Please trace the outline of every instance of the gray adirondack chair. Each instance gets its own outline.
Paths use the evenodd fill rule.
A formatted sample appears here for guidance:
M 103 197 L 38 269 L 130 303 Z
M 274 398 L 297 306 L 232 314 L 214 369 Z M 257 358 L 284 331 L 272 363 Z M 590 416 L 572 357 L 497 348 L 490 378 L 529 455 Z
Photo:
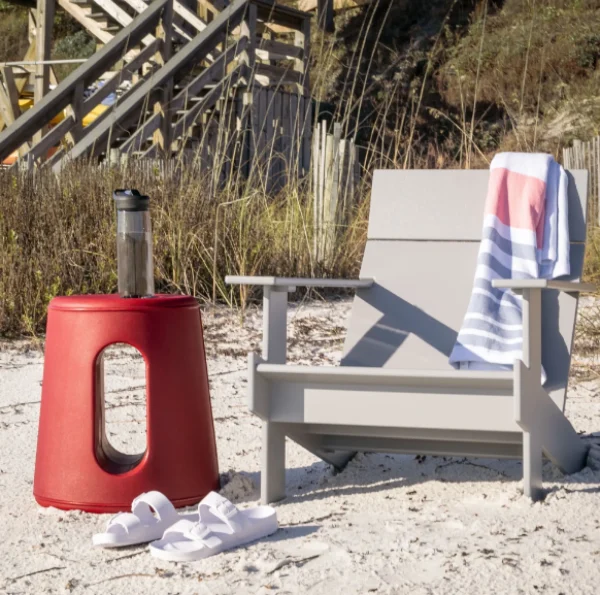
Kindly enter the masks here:
M 579 282 L 583 264 L 586 231 L 587 171 L 569 171 L 569 208 L 572 276 L 566 280 L 501 280 L 495 284 L 523 294 L 524 339 L 522 360 L 515 361 L 514 372 L 457 371 L 447 361 L 470 298 L 481 232 L 489 172 L 485 170 L 383 170 L 375 172 L 366 247 L 359 281 L 265 277 L 227 277 L 228 283 L 264 285 L 264 339 L 262 356 L 249 355 L 249 408 L 263 420 L 262 499 L 266 503 L 285 497 L 285 439 L 286 435 L 334 466 L 342 468 L 355 451 L 372 451 L 523 459 L 524 493 L 535 500 L 542 495 L 542 457 L 543 453 L 568 474 L 584 467 L 587 448 L 563 413 L 579 292 L 595 289 Z M 287 294 L 297 286 L 342 287 L 356 288 L 341 367 L 286 366 L 286 328 Z M 542 361 L 549 379 L 541 386 Z

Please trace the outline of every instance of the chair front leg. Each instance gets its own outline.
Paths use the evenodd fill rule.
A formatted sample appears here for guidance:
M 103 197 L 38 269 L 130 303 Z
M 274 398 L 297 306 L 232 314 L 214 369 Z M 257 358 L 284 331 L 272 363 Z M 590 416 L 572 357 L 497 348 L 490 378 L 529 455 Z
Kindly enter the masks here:
M 261 477 L 261 500 L 263 504 L 266 504 L 280 500 L 286 497 L 285 482 L 285 434 L 283 428 L 279 424 L 267 421 L 263 421 L 263 437 L 262 454 Z
M 541 384 L 542 366 L 541 321 L 541 289 L 526 289 L 522 292 L 523 298 L 523 350 L 522 361 L 516 361 L 515 366 L 517 385 L 515 409 L 516 420 L 523 429 L 523 471 L 524 493 L 533 500 L 539 500 L 543 495 L 542 480 L 543 450 L 541 427 L 535 421 L 535 412 L 530 411 L 538 400 L 538 392 L 542 390 Z

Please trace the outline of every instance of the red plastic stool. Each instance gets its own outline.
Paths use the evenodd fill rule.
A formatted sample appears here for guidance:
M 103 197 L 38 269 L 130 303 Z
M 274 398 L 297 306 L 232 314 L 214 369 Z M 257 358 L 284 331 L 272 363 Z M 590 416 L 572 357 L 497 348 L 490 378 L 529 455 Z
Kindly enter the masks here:
M 176 506 L 192 505 L 218 486 L 218 467 L 199 306 L 193 298 L 184 296 L 162 296 L 123 299 L 117 295 L 60 297 L 53 299 L 49 306 L 41 407 L 34 484 L 34 496 L 39 504 L 64 509 L 80 509 L 91 512 L 129 511 L 133 497 L 150 490 L 162 491 Z M 104 432 L 103 372 L 100 357 L 104 348 L 115 343 L 128 343 L 140 351 L 146 363 L 147 393 L 147 449 L 139 458 L 119 453 L 109 445 Z

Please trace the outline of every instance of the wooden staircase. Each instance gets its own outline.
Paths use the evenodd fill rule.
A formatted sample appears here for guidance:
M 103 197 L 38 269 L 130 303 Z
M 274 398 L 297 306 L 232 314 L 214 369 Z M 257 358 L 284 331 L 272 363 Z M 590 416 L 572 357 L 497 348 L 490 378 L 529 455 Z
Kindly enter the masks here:
M 0 162 L 18 150 L 18 158 L 12 167 L 29 168 L 46 164 L 58 172 L 68 161 L 84 157 L 105 159 L 112 154 L 151 158 L 181 156 L 198 150 L 211 125 L 230 126 L 235 134 L 235 154 L 229 161 L 239 167 L 251 168 L 269 146 L 284 150 L 301 173 L 308 168 L 310 140 L 310 106 L 308 72 L 310 23 L 308 14 L 264 0 L 236 0 L 227 6 L 216 6 L 203 0 L 193 5 L 187 0 L 154 0 L 148 4 L 141 0 L 57 0 L 58 5 L 72 16 L 96 38 L 101 49 L 27 111 L 18 115 L 0 135 Z M 118 98 L 99 114 L 90 117 L 113 93 Z M 288 131 L 286 148 L 277 136 L 284 128 Z M 272 105 L 264 105 L 268 96 Z

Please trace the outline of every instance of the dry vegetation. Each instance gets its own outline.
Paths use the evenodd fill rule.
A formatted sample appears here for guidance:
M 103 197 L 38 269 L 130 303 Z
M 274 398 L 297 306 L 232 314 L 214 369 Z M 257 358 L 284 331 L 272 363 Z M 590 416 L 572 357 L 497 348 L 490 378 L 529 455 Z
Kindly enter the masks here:
M 154 257 L 157 292 L 186 292 L 202 299 L 239 303 L 240 294 L 224 285 L 225 274 L 271 274 L 307 276 L 320 275 L 356 276 L 364 245 L 367 201 L 360 201 L 347 228 L 338 230 L 338 248 L 335 259 L 325 269 L 312 259 L 312 207 L 303 184 L 287 186 L 279 195 L 267 198 L 256 180 L 243 188 L 232 187 L 212 193 L 209 180 L 198 171 L 188 168 L 163 175 L 160 168 L 147 168 L 134 163 L 132 167 L 112 168 L 73 163 L 58 178 L 46 170 L 33 176 L 16 176 L 0 171 L 0 332 L 6 335 L 35 334 L 43 331 L 47 304 L 55 296 L 76 293 L 110 293 L 116 291 L 116 253 L 112 189 L 126 186 L 137 187 L 151 192 L 155 249 Z
M 307 181 L 294 181 L 270 197 L 259 174 L 247 181 L 235 176 L 220 190 L 213 190 L 210 173 L 189 167 L 164 174 L 158 167 L 134 165 L 112 168 L 73 163 L 57 178 L 45 171 L 29 177 L 0 172 L 0 335 L 34 334 L 43 331 L 47 302 L 57 294 L 115 291 L 116 275 L 112 189 L 125 186 L 136 187 L 152 195 L 157 290 L 188 292 L 203 299 L 242 303 L 248 298 L 224 286 L 224 274 L 356 275 L 364 244 L 371 172 L 377 167 L 486 167 L 495 150 L 548 150 L 560 158 L 560 149 L 573 138 L 589 138 L 600 130 L 600 6 L 597 0 L 513 0 L 499 1 L 451 0 L 374 0 L 369 5 L 338 14 L 335 34 L 313 33 L 311 83 L 319 114 L 343 124 L 344 136 L 354 138 L 360 149 L 363 180 L 347 225 L 338 229 L 335 257 L 326 267 L 312 259 L 312 204 Z M 22 56 L 26 23 L 22 10 L 0 2 L 0 61 Z M 63 16 L 56 27 L 55 57 L 83 57 L 93 49 L 89 39 Z M 585 277 L 600 283 L 600 233 L 591 229 Z

